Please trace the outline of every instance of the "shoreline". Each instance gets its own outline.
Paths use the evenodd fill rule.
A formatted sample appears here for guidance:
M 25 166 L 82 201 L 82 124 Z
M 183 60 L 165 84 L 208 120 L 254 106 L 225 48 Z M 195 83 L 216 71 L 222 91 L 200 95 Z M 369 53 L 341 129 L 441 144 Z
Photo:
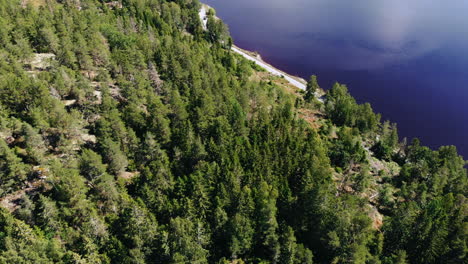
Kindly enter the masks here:
M 288 81 L 292 85 L 301 90 L 306 90 L 307 85 L 307 81 L 300 77 L 289 74 L 279 69 L 274 66 L 263 60 L 258 52 L 251 51 L 240 48 L 233 44 L 230 50 L 242 56 L 248 60 L 252 61 L 273 75 L 282 77 Z M 208 4 L 201 3 L 201 7 L 199 11 L 199 17 L 202 24 L 204 30 L 207 30 L 207 12 L 211 8 Z
M 287 73 L 279 69 L 265 61 L 261 57 L 259 53 L 243 49 L 235 45 L 231 46 L 231 50 L 249 60 L 252 61 L 272 74 L 276 76 L 279 76 L 284 78 L 290 83 L 296 87 L 302 90 L 306 90 L 307 83 L 304 79 Z M 252 54 L 257 54 L 256 56 Z

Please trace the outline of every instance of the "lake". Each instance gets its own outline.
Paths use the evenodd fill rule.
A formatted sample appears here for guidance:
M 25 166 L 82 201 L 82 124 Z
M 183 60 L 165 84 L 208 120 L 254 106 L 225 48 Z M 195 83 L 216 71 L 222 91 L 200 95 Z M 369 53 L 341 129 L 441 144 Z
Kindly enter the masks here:
M 327 90 L 336 81 L 346 84 L 358 102 L 370 102 L 375 111 L 381 113 L 382 117 L 398 124 L 400 136 L 409 138 L 418 137 L 423 144 L 435 149 L 442 145 L 455 145 L 464 157 L 468 158 L 468 110 L 468 1 L 462 0 L 445 1 L 441 0 L 356 0 L 352 1 L 326 0 L 207 0 L 203 2 L 215 8 L 218 16 L 228 24 L 235 44 L 242 48 L 259 52 L 265 60 L 283 71 L 306 78 L 315 73 L 321 86 Z

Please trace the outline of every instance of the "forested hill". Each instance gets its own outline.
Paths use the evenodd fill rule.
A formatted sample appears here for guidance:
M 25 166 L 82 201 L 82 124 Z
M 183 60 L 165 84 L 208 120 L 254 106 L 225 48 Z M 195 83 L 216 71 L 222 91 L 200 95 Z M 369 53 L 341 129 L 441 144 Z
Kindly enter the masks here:
M 231 40 L 226 26 L 210 10 L 205 32 L 199 18 L 200 3 L 196 0 L 124 0 L 120 3 L 89 0 L 0 0 L 0 206 L 0 263 L 334 263 L 467 263 L 467 173 L 464 161 L 453 146 L 433 151 L 415 140 L 409 143 L 399 141 L 396 126 L 380 120 L 368 104 L 360 105 L 349 95 L 346 86 L 337 84 L 324 94 L 324 104 L 314 96 L 323 92 L 313 75 L 305 92 L 299 91 L 280 78 L 270 75 L 230 50 Z

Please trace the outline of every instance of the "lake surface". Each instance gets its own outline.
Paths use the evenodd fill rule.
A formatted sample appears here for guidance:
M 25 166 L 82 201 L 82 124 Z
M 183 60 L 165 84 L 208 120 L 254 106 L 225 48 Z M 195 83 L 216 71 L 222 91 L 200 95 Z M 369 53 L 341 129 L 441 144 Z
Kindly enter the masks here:
M 464 0 L 385 0 L 357 0 L 351 1 L 331 0 L 203 0 L 217 10 L 217 14 L 228 24 L 235 43 L 242 48 L 259 52 L 266 61 L 287 72 L 306 78 L 315 73 L 322 88 L 329 89 L 335 81 L 346 84 L 358 102 L 370 102 L 376 112 L 382 113 L 383 118 L 397 123 L 401 137 L 418 137 L 423 144 L 435 149 L 442 145 L 455 145 L 464 157 L 468 158 L 468 57 L 468 1 Z

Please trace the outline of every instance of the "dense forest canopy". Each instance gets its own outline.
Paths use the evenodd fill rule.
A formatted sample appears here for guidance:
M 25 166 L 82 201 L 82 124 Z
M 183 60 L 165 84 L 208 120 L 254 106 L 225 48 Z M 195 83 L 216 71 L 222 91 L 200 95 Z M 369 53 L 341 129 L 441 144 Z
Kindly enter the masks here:
M 111 2 L 92 0 L 0 0 L 0 205 L 0 263 L 395 263 L 467 263 L 468 216 L 466 163 L 453 146 L 432 150 L 421 145 L 417 138 L 410 143 L 399 140 L 396 125 L 381 121 L 369 104 L 358 105 L 343 84 L 335 84 L 320 101 L 315 95 L 320 88 L 316 76 L 312 76 L 304 92 L 291 88 L 280 78 L 269 75 L 229 49 L 232 43 L 226 26 L 210 12 L 205 32 L 198 15 L 201 4 L 196 0 L 126 0 Z

